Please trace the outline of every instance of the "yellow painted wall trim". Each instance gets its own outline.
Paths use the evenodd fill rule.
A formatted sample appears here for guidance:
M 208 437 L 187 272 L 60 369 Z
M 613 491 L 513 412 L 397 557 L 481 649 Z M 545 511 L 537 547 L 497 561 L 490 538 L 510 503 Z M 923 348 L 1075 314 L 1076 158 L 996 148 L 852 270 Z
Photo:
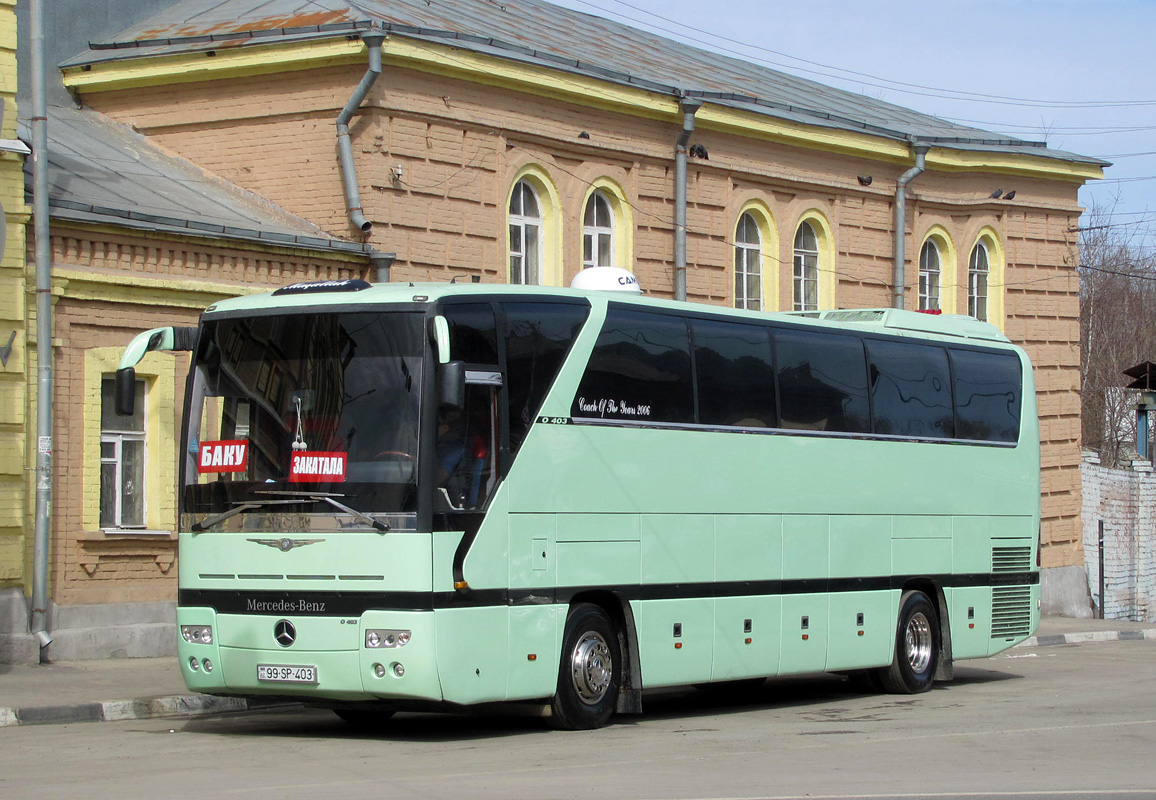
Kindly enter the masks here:
M 126 283 L 127 276 L 90 272 L 59 267 L 55 269 L 53 294 L 62 293 L 71 300 L 86 300 L 158 305 L 172 307 L 202 309 L 215 302 L 232 297 L 270 291 L 275 287 L 252 286 L 193 280 L 165 280 L 131 276 L 132 284 Z
M 354 269 L 365 269 L 368 265 L 368 254 L 329 249 L 322 250 L 306 249 L 272 241 L 264 241 L 252 239 L 236 239 L 214 238 L 211 233 L 191 231 L 187 234 L 156 230 L 77 222 L 54 221 L 53 238 L 65 237 L 82 238 L 76 232 L 84 232 L 95 240 L 94 234 L 108 236 L 137 238 L 140 245 L 152 248 L 161 241 L 196 245 L 189 250 L 205 252 L 207 248 L 218 248 L 238 253 L 251 254 L 262 260 L 269 260 L 270 255 L 289 256 L 302 261 L 335 261 Z
M 64 69 L 63 79 L 66 87 L 83 93 L 108 91 L 258 75 L 364 62 L 365 47 L 361 42 L 342 39 L 298 43 L 230 48 L 226 45 L 209 56 L 203 51 L 188 54 L 97 63 Z
M 475 83 L 500 87 L 607 110 L 620 111 L 653 119 L 682 121 L 678 101 L 674 96 L 633 88 L 564 71 L 476 53 L 456 48 L 391 36 L 382 47 L 384 64 L 440 75 L 462 78 Z
M 1023 154 L 964 151 L 934 147 L 927 155 L 927 166 L 929 170 L 944 171 L 986 171 L 1067 180 L 1078 183 L 1103 178 L 1103 169 L 1097 165 Z
M 681 123 L 681 114 L 676 97 L 642 89 L 638 89 L 563 71 L 391 34 L 382 47 L 384 64 L 519 91 L 645 118 Z M 88 71 L 76 66 L 65 71 L 65 85 L 82 93 L 237 77 L 361 62 L 364 58 L 364 44 L 343 39 L 218 50 L 212 59 L 201 53 L 91 65 Z M 696 126 L 816 150 L 848 154 L 899 163 L 913 162 L 910 144 L 863 132 L 847 131 L 774 118 L 752 112 L 714 106 L 708 103 L 696 115 Z M 1102 177 L 1102 169 L 1093 165 L 1025 155 L 933 148 L 927 158 L 928 169 L 951 171 L 999 171 L 1079 182 Z

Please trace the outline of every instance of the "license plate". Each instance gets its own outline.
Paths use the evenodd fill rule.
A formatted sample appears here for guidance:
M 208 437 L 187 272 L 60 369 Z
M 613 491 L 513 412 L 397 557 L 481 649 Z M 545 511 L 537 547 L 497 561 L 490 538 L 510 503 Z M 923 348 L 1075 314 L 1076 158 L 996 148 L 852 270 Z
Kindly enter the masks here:
M 257 669 L 257 677 L 258 681 L 318 684 L 317 666 L 291 665 L 276 665 L 258 664 Z

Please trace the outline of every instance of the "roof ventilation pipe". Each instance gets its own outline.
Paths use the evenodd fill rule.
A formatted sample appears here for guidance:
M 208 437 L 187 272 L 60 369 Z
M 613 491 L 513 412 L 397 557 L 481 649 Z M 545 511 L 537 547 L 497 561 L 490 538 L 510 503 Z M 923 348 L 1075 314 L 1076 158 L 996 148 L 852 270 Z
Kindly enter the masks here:
M 685 301 L 687 297 L 686 256 L 687 167 L 688 143 L 695 126 L 695 115 L 702 105 L 701 101 L 687 96 L 680 99 L 680 108 L 683 113 L 683 127 L 676 142 L 675 161 L 675 217 L 674 240 L 674 294 L 676 300 Z
M 361 232 L 368 233 L 372 228 L 372 224 L 363 213 L 356 172 L 349 128 L 349 121 L 357 111 L 382 71 L 381 46 L 386 38 L 383 33 L 371 32 L 362 36 L 362 40 L 366 46 L 369 64 L 365 74 L 338 116 L 336 120 L 338 150 L 347 209 L 350 220 Z
M 929 145 L 916 143 L 912 145 L 915 156 L 915 165 L 898 178 L 896 189 L 894 208 L 894 264 L 893 275 L 894 291 L 893 308 L 903 309 L 906 281 L 905 268 L 906 186 L 925 171 L 926 155 L 929 149 Z

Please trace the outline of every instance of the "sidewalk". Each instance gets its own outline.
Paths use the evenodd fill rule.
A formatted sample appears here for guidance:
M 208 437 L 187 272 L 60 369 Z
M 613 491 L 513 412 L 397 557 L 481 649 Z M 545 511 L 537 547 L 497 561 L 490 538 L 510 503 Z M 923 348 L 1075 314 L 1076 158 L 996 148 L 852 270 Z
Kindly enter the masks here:
M 258 701 L 213 697 L 188 691 L 181 676 L 176 656 L 165 658 L 70 662 L 37 666 L 0 666 L 0 727 L 20 725 L 53 724 L 190 716 L 243 711 L 267 705 Z M 1044 617 L 1035 635 L 1018 647 L 1036 647 L 1087 642 L 1148 639 L 1156 641 L 1156 624 L 1109 620 Z

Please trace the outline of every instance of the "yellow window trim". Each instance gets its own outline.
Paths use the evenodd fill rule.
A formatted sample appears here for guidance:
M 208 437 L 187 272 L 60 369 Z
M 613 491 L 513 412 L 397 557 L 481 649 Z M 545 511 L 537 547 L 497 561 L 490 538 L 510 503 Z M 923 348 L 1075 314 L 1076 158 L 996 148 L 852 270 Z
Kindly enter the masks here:
M 176 483 L 176 406 L 176 371 L 177 357 L 171 353 L 148 353 L 136 368 L 137 376 L 146 382 L 145 427 L 147 476 L 146 483 L 146 527 L 148 531 L 169 532 L 176 530 L 176 493 L 172 490 Z M 104 376 L 115 373 L 122 353 L 122 347 L 92 348 L 85 352 L 83 384 L 83 451 L 82 526 L 85 531 L 100 531 L 100 450 L 101 428 L 101 382 Z
M 918 308 L 919 278 L 921 264 L 922 250 L 928 241 L 932 241 L 937 248 L 940 261 L 940 294 L 939 301 L 942 312 L 947 314 L 966 313 L 966 301 L 962 312 L 958 311 L 959 282 L 958 255 L 951 236 L 943 226 L 935 224 L 925 234 L 915 258 L 916 292 L 914 307 Z M 966 285 L 963 292 L 966 294 Z
M 533 186 L 539 202 L 542 220 L 540 250 L 541 286 L 563 287 L 563 247 L 561 203 L 557 188 L 547 171 L 538 164 L 529 164 L 518 171 L 510 185 L 505 201 L 504 212 L 508 220 L 510 201 L 514 188 L 520 181 L 525 180 Z M 505 236 L 506 258 L 505 266 L 507 283 L 509 278 L 509 263 L 510 241 L 509 226 L 507 223 Z
M 631 206 L 622 187 L 615 181 L 607 177 L 600 177 L 591 182 L 583 196 L 581 205 L 578 211 L 578 220 L 584 221 L 587 206 L 592 195 L 600 189 L 610 203 L 614 219 L 614 266 L 634 272 L 634 221 Z M 579 262 L 581 265 L 582 245 L 580 240 L 579 247 Z M 579 227 L 584 232 L 584 223 Z
M 512 60 L 392 35 L 382 45 L 384 64 L 452 77 L 657 120 L 680 123 L 682 115 L 675 97 Z M 65 86 L 83 93 L 238 77 L 363 62 L 365 48 L 361 41 L 328 41 L 254 46 L 238 49 L 221 49 L 211 58 L 205 52 L 72 67 L 64 72 Z M 754 113 L 707 105 L 696 114 L 697 127 L 786 143 L 808 149 L 855 154 L 872 159 L 906 163 L 912 158 L 909 144 L 868 134 L 770 118 Z M 1005 153 L 979 153 L 934 147 L 927 157 L 928 169 L 951 171 L 1000 171 L 1080 182 L 1103 177 L 1101 167 L 1056 159 Z
M 740 208 L 732 229 L 732 237 L 737 231 L 738 222 L 744 214 L 750 214 L 755 221 L 761 239 L 760 248 L 760 264 L 761 270 L 760 283 L 762 291 L 762 311 L 779 311 L 781 263 L 777 255 L 779 251 L 779 240 L 777 226 L 769 207 L 763 200 L 749 200 Z M 733 254 L 730 265 L 731 285 L 731 306 L 735 300 L 735 270 Z M 738 243 L 731 243 L 734 248 Z

